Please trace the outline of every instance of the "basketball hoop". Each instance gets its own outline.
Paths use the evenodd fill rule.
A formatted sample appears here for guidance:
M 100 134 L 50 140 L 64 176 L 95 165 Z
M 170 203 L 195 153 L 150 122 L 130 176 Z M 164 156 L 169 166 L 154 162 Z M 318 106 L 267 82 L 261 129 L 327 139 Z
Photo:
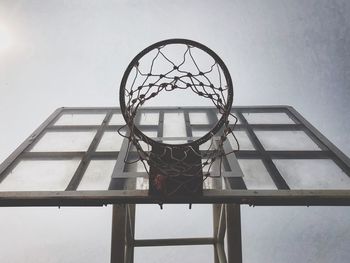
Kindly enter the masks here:
M 203 180 L 211 175 L 210 170 L 214 162 L 218 160 L 221 169 L 223 158 L 227 153 L 223 149 L 224 143 L 230 133 L 234 136 L 232 130 L 238 119 L 230 113 L 233 99 L 233 87 L 231 78 L 228 70 L 221 58 L 209 48 L 197 42 L 184 39 L 169 39 L 154 44 L 141 51 L 129 64 L 123 76 L 120 88 L 120 106 L 126 125 L 118 130 L 120 135 L 127 138 L 129 142 L 128 151 L 133 145 L 138 153 L 138 159 L 131 162 L 125 159 L 126 163 L 142 162 L 149 176 L 149 190 L 151 194 L 158 194 L 166 196 L 177 194 L 197 194 L 202 192 Z M 171 144 L 150 138 L 138 128 L 135 119 L 139 109 L 162 92 L 170 92 L 176 90 L 183 90 L 190 91 L 203 98 L 210 101 L 217 110 L 218 121 L 205 135 L 192 141 L 180 144 Z M 206 151 L 200 151 L 199 146 L 210 140 L 210 145 Z M 233 125 L 229 126 L 229 118 L 230 114 L 235 119 Z M 129 129 L 124 135 L 121 131 L 125 126 Z M 238 140 L 234 137 L 239 150 Z M 199 65 L 200 58 L 202 63 L 207 65 Z

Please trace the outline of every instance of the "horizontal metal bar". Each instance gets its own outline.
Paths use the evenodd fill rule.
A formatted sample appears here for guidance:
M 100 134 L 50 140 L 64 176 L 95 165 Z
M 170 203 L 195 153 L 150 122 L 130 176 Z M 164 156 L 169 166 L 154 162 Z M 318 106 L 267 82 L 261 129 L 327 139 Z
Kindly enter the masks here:
M 331 158 L 333 154 L 329 151 L 275 151 L 265 151 L 263 155 L 262 152 L 258 151 L 241 150 L 234 153 L 238 159 L 257 159 L 261 158 L 265 155 L 264 154 L 269 156 L 270 158 L 275 159 L 324 159 Z
M 328 151 L 266 151 L 265 153 L 271 157 L 271 158 L 280 159 L 321 159 L 330 158 L 332 154 Z
M 64 159 L 84 156 L 87 152 L 25 152 L 19 157 L 22 159 L 40 159 L 38 160 L 47 159 Z M 88 154 L 91 158 L 92 159 L 108 159 L 108 160 L 112 159 L 116 159 L 118 156 L 119 152 L 92 152 Z
M 287 105 L 254 105 L 250 106 L 234 106 L 233 105 L 232 110 L 241 110 L 247 112 L 251 112 L 258 111 L 256 112 L 264 111 L 268 111 L 270 110 L 274 112 L 278 110 L 286 111 L 286 110 L 291 107 Z M 164 107 L 148 107 L 141 109 L 146 111 L 153 110 L 157 110 L 161 109 L 166 111 L 167 110 L 192 109 L 195 110 L 206 110 L 211 109 L 215 110 L 216 108 L 215 107 L 197 106 L 177 107 L 179 106 L 168 106 Z M 118 110 L 120 113 L 120 108 L 118 107 L 64 107 L 60 108 L 61 109 L 66 113 L 68 111 L 79 111 L 84 110 L 82 111 L 92 110 L 99 111 Z
M 208 238 L 184 238 L 164 239 L 138 239 L 134 240 L 134 246 L 137 247 L 158 246 L 170 246 L 191 245 L 203 245 L 214 244 L 215 240 L 211 237 L 206 237 Z
M 189 123 L 189 127 L 191 127 L 191 129 L 196 130 L 204 130 L 208 132 L 214 127 L 215 123 L 207 124 L 193 124 Z
M 302 124 L 298 124 L 296 123 L 294 124 L 249 124 L 249 126 L 255 130 L 278 131 L 295 131 L 304 130 L 304 126 Z M 246 130 L 247 126 L 247 124 L 243 123 L 241 123 L 234 125 L 231 123 L 230 124 L 230 128 L 234 127 L 233 132 L 237 131 Z
M 112 178 L 148 178 L 149 176 L 147 172 L 124 172 L 120 171 L 120 172 L 113 173 Z M 217 178 L 222 177 L 243 177 L 243 173 L 237 173 L 237 169 L 236 171 L 221 171 L 221 173 L 218 171 L 213 171 L 209 172 L 209 177 Z
M 343 206 L 350 206 L 350 190 L 217 190 L 211 189 L 209 190 L 204 190 L 202 196 L 170 196 L 165 198 L 148 195 L 148 190 L 116 190 L 94 191 L 37 191 L 5 192 L 0 192 L 0 206 L 99 206 L 111 204 L 147 204 L 170 203 L 186 204 L 191 203 L 205 203 L 209 204 L 216 203 L 230 203 L 239 204 L 277 206 L 283 205 L 298 206 L 324 205 Z
M 148 178 L 148 176 L 149 176 L 147 172 L 125 172 L 121 171 L 117 172 L 116 170 L 116 172 L 112 174 L 112 178 L 143 178 Z
M 48 126 L 46 130 L 52 132 L 65 132 L 78 131 L 76 132 L 83 131 L 87 131 L 96 130 L 100 128 L 102 124 L 101 122 L 101 125 L 54 125 L 49 127 Z
M 329 151 L 266 151 L 265 153 L 274 159 L 331 159 L 334 155 Z M 23 152 L 21 156 L 22 159 L 62 159 L 78 157 L 82 157 L 86 152 Z M 241 150 L 234 153 L 238 159 L 259 159 L 263 156 L 260 152 L 256 151 L 248 150 Z M 90 155 L 92 159 L 117 159 L 119 152 L 91 152 Z M 130 172 L 123 172 L 119 177 L 140 177 L 140 173 Z M 229 176 L 230 176 L 230 172 L 224 172 Z M 207 151 L 202 151 L 203 153 Z
M 100 128 L 102 124 L 101 122 L 101 125 L 54 125 L 46 128 L 48 131 L 53 132 L 65 132 L 78 131 L 76 132 L 83 131 L 87 131 L 96 130 Z M 158 129 L 158 125 L 137 125 L 140 130 L 143 131 L 154 131 Z M 107 125 L 105 128 L 106 131 L 116 131 L 121 128 L 126 126 L 124 125 Z
M 120 108 L 114 107 L 63 107 L 59 109 L 61 109 L 63 114 L 76 114 L 74 113 L 85 114 L 106 113 L 110 111 L 113 111 L 113 113 L 119 112 L 120 114 Z
M 41 160 L 46 159 L 67 159 L 80 157 L 80 158 L 84 156 L 85 152 L 23 152 L 20 158 L 23 159 L 27 159 L 25 160 L 32 159 L 34 160 L 37 159 Z
M 303 130 L 304 126 L 300 124 L 249 124 L 255 130 L 288 131 Z M 87 131 L 96 130 L 102 125 L 54 125 L 46 128 L 47 131 L 54 132 L 67 132 L 76 131 L 76 132 L 83 131 Z M 191 130 L 203 130 L 208 131 L 213 128 L 213 124 L 190 124 Z M 152 131 L 158 129 L 158 125 L 137 125 L 141 131 Z M 126 125 L 109 125 L 105 127 L 107 131 L 115 131 Z M 243 124 L 237 124 L 234 126 L 234 130 L 245 130 L 247 125 Z M 231 122 L 231 126 L 233 126 Z
M 236 106 L 238 107 L 233 106 L 232 109 L 241 111 L 243 113 L 262 113 L 260 112 L 266 113 L 283 112 L 288 113 L 288 110 L 290 106 L 286 105 L 259 105 L 257 106 Z
M 303 125 L 299 124 L 250 124 L 249 126 L 255 130 L 280 131 L 290 131 L 303 130 Z

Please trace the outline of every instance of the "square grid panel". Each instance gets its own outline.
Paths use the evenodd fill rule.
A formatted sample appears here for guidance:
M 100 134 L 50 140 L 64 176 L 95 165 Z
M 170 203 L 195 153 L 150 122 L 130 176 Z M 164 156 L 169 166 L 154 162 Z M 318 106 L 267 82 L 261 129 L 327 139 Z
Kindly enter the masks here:
M 123 159 L 134 160 L 138 157 L 133 147 L 127 152 L 128 140 L 116 133 L 119 128 L 123 131 L 124 121 L 119 108 L 60 108 L 46 121 L 0 166 L 0 205 L 22 205 L 26 203 L 33 205 L 70 205 L 83 203 L 87 205 L 114 203 L 155 203 L 159 201 L 147 195 L 148 183 L 147 174 L 141 163 L 126 165 Z M 231 111 L 238 119 L 234 132 L 240 146 L 239 151 L 226 157 L 220 178 L 208 178 L 204 183 L 205 193 L 192 202 L 214 203 L 230 200 L 238 203 L 261 204 L 307 204 L 315 202 L 321 204 L 343 204 L 349 202 L 350 178 L 349 159 L 314 128 L 298 113 L 290 106 L 267 106 L 265 107 L 236 107 Z M 146 108 L 141 111 L 136 120 L 140 129 L 147 135 L 155 140 L 171 143 L 182 143 L 192 141 L 207 133 L 219 119 L 215 108 L 162 108 Z M 238 148 L 235 140 L 231 135 L 225 143 L 225 151 L 231 151 Z M 168 202 L 190 202 L 180 198 Z M 243 177 L 234 173 L 238 170 L 243 171 Z M 212 174 L 220 174 L 216 169 L 212 169 Z

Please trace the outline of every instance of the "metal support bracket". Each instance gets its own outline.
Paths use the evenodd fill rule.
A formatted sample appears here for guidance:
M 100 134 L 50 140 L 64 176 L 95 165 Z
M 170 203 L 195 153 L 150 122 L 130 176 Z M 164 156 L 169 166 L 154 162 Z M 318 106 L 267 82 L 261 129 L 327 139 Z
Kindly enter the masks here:
M 213 204 L 213 237 L 195 238 L 154 239 L 143 240 L 139 239 L 135 239 L 135 204 L 129 204 L 127 205 L 113 205 L 112 232 L 111 263 L 130 263 L 134 262 L 134 247 L 166 246 L 201 245 L 213 245 L 214 251 L 214 263 L 242 263 L 241 225 L 240 205 L 234 204 Z M 225 250 L 225 235 L 227 239 L 227 256 Z

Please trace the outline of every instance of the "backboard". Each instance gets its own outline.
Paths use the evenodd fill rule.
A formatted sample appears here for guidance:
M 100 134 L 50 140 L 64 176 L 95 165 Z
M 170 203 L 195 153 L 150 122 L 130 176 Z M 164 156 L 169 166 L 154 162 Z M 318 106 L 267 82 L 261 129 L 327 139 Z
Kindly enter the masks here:
M 44 206 L 101 205 L 123 203 L 230 203 L 258 205 L 350 205 L 350 160 L 321 134 L 295 110 L 289 106 L 250 106 L 248 107 L 233 107 L 232 112 L 239 120 L 234 131 L 240 145 L 240 150 L 225 157 L 220 177 L 219 168 L 214 166 L 209 177 L 204 181 L 204 190 L 203 195 L 191 198 L 178 196 L 168 197 L 164 200 L 148 195 L 148 176 L 143 167 L 138 163 L 127 165 L 123 160 L 135 158 L 133 149 L 127 150 L 128 141 L 116 132 L 125 124 L 119 108 L 59 108 L 26 140 L 0 165 L 0 206 Z M 142 109 L 137 119 L 140 129 L 148 136 L 160 141 L 175 142 L 188 142 L 201 136 L 217 122 L 216 108 L 198 107 L 158 107 Z M 230 151 L 236 146 L 234 140 L 230 139 L 225 142 L 225 150 Z

